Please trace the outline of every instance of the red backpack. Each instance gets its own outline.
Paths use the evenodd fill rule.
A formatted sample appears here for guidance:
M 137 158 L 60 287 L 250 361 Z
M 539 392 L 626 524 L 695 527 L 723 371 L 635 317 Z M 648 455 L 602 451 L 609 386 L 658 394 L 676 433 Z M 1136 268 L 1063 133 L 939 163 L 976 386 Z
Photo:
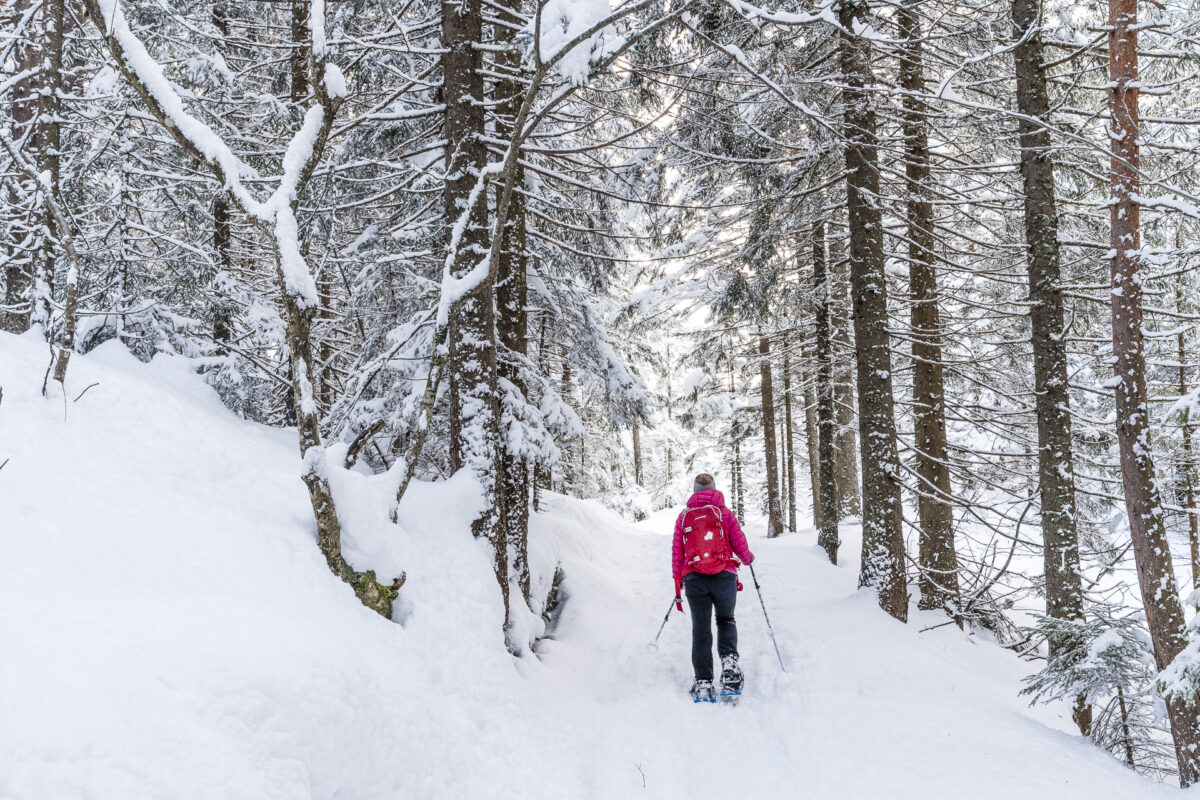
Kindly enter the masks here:
M 734 557 L 723 527 L 722 518 L 722 511 L 718 506 L 708 505 L 685 509 L 681 516 L 681 524 L 683 535 L 684 569 L 710 575 L 718 574 L 727 567 Z

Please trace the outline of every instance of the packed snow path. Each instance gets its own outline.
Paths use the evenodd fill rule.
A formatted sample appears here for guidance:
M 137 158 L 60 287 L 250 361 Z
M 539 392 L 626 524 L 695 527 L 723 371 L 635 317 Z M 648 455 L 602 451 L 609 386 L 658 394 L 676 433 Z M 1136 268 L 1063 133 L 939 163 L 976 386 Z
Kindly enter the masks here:
M 1016 694 L 1029 667 L 991 643 L 975 642 L 952 626 L 920 631 L 945 622 L 945 616 L 913 610 L 907 627 L 886 617 L 869 597 L 856 593 L 858 531 L 843 527 L 842 566 L 830 566 L 811 529 L 768 542 L 762 524 L 746 526 L 756 569 L 788 673 L 781 672 L 747 568 L 736 614 L 746 688 L 736 707 L 691 703 L 684 693 L 691 682 L 689 617 L 673 611 L 656 653 L 647 649 L 673 592 L 669 569 L 670 533 L 675 511 L 668 511 L 623 530 L 624 548 L 611 563 L 586 561 L 588 591 L 583 598 L 572 597 L 560 626 L 561 640 L 544 645 L 545 659 L 566 697 L 588 698 L 596 711 L 579 719 L 580 728 L 597 737 L 596 796 L 617 796 L 616 787 L 641 790 L 644 777 L 646 797 L 863 798 L 1100 798 L 1164 796 L 1178 791 L 1139 778 L 1068 731 L 1071 725 L 1068 709 L 1030 709 Z
M 827 564 L 808 529 L 768 543 L 752 520 L 747 532 L 789 673 L 780 672 L 747 574 L 737 616 L 747 687 L 737 707 L 690 703 L 689 618 L 674 612 L 655 654 L 646 649 L 674 592 L 668 568 L 672 510 L 632 526 L 597 503 L 552 496 L 533 524 L 531 552 L 542 585 L 555 561 L 564 564 L 564 605 L 554 633 L 533 654 L 515 660 L 502 647 L 498 593 L 485 554 L 469 534 L 470 490 L 459 480 L 415 485 L 401 510 L 402 530 L 390 526 L 369 478 L 344 475 L 336 487 L 349 556 L 357 565 L 409 571 L 393 624 L 364 609 L 328 571 L 316 547 L 292 433 L 245 423 L 228 413 L 181 359 L 139 364 L 114 343 L 72 362 L 66 404 L 54 384 L 49 401 L 39 395 L 47 350 L 35 336 L 0 336 L 0 525 L 0 798 L 363 800 L 520 797 L 533 799 L 860 798 L 1118 798 L 1175 796 L 1177 790 L 1143 780 L 1069 731 L 1066 709 L 1028 709 L 1017 693 L 1028 666 L 1003 650 L 965 635 L 936 615 L 915 613 L 907 626 L 894 622 L 855 589 L 857 541 L 846 528 L 842 567 Z

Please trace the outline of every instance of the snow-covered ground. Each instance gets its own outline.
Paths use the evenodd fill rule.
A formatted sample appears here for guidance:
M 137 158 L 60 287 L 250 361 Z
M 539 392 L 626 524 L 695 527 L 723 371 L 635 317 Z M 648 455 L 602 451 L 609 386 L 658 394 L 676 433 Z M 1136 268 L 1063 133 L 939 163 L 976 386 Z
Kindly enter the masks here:
M 770 542 L 751 524 L 751 546 L 788 671 L 779 669 L 748 574 L 737 612 L 747 692 L 736 708 L 689 703 L 688 618 L 673 613 L 656 653 L 647 648 L 671 598 L 668 512 L 633 527 L 597 504 L 554 496 L 534 522 L 532 549 L 537 562 L 563 561 L 565 603 L 557 628 L 535 656 L 509 657 L 499 632 L 499 603 L 485 554 L 468 535 L 469 489 L 459 481 L 417 486 L 402 506 L 402 531 L 384 523 L 367 480 L 337 485 L 348 522 L 347 549 L 357 565 L 409 571 L 394 625 L 366 610 L 329 574 L 316 548 L 293 435 L 237 420 L 178 358 L 141 365 L 112 344 L 72 361 L 66 403 L 55 385 L 48 400 L 38 394 L 47 356 L 44 342 L 0 333 L 0 529 L 0 798 L 535 798 L 998 798 L 1125 798 L 1175 795 L 1178 790 L 1143 780 L 1074 735 L 1065 708 L 1029 709 L 1017 693 L 1028 667 L 1006 651 L 968 637 L 934 615 L 915 613 L 907 626 L 894 622 L 855 590 L 857 540 L 847 528 L 840 567 L 826 564 L 810 530 Z

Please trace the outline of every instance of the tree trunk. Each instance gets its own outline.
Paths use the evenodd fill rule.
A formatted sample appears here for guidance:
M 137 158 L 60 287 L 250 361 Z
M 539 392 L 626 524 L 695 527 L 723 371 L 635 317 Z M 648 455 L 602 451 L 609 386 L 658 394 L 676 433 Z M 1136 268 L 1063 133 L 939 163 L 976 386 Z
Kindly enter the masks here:
M 1139 207 L 1136 195 L 1140 191 L 1138 130 L 1137 0 L 1109 0 L 1109 34 L 1111 162 L 1110 242 L 1113 345 L 1115 362 L 1117 430 L 1127 513 L 1145 611 L 1158 670 L 1165 669 L 1187 645 L 1185 618 L 1178 596 L 1150 443 L 1150 411 L 1147 397 L 1142 306 L 1142 276 Z M 1181 697 L 1166 701 L 1182 787 L 1187 787 L 1200 779 L 1200 723 L 1195 705 L 1189 709 Z
M 497 328 L 500 344 L 507 352 L 523 357 L 528 354 L 526 221 L 523 167 L 517 162 L 515 183 L 517 190 L 512 193 L 504 226 L 496 273 Z M 525 603 L 530 602 L 530 577 L 528 564 L 529 482 L 530 465 L 525 457 L 502 447 L 500 482 L 511 567 Z M 498 24 L 495 28 L 495 70 L 502 75 L 495 83 L 495 96 L 501 100 L 496 109 L 496 137 L 509 142 L 515 134 L 516 103 L 522 92 L 520 77 L 522 53 L 516 41 L 516 28 Z M 522 399 L 526 398 L 527 389 L 515 358 L 507 357 L 500 361 L 500 376 L 510 382 Z M 508 12 L 506 21 L 519 28 L 523 21 L 520 15 L 520 0 L 502 0 L 500 6 Z
M 837 487 L 835 473 L 835 451 L 836 423 L 832 369 L 832 334 L 829 317 L 829 278 L 827 273 L 824 224 L 819 222 L 814 226 L 812 252 L 814 297 L 816 301 L 815 335 L 816 341 L 816 378 L 815 382 L 817 430 L 817 459 L 819 466 L 815 471 L 819 488 L 815 504 L 821 509 L 817 543 L 824 549 L 832 563 L 836 565 L 839 543 Z
M 65 0 L 47 0 L 42 10 L 44 24 L 42 82 L 38 113 L 38 144 L 37 151 L 39 167 L 48 180 L 51 195 L 56 198 L 61 197 L 62 99 L 64 80 L 64 56 L 66 15 Z M 44 234 L 40 256 L 40 276 L 31 299 L 33 318 L 43 324 L 47 338 L 51 335 L 52 305 L 56 275 L 59 231 L 57 222 L 48 205 L 44 203 L 42 217 Z
M 542 511 L 542 491 L 551 489 L 552 471 L 547 462 L 540 460 L 533 465 L 532 472 L 532 506 L 534 511 Z M 540 318 L 538 328 L 538 344 L 537 348 L 538 366 L 540 374 L 544 376 L 549 374 L 548 369 L 547 347 L 548 313 L 543 313 Z
M 812 381 L 806 380 L 803 393 L 805 424 L 805 436 L 809 466 L 811 495 L 812 519 L 813 527 L 819 531 L 823 529 L 827 508 L 821 503 L 821 487 L 819 433 L 819 428 L 816 411 L 817 402 Z
M 863 524 L 862 561 L 858 584 L 875 589 L 881 608 L 900 621 L 907 620 L 908 601 L 902 521 L 887 310 L 887 293 L 877 152 L 876 117 L 867 87 L 873 80 L 869 40 L 853 33 L 868 22 L 866 0 L 845 0 L 839 8 L 841 66 L 847 85 L 843 90 L 846 176 L 850 239 L 850 264 L 858 375 L 858 409 L 861 449 Z
M 291 12 L 290 27 L 292 46 L 289 57 L 289 98 L 294 103 L 301 103 L 308 94 L 308 66 L 311 56 L 309 25 L 310 0 L 291 0 Z
M 768 337 L 760 334 L 759 343 L 761 387 L 761 400 L 767 487 L 768 538 L 778 537 L 783 531 L 782 513 L 779 494 L 779 481 L 777 471 L 777 453 L 775 433 L 775 408 L 772 385 L 772 370 L 769 358 L 770 346 Z
M 232 271 L 232 254 L 231 250 L 232 240 L 229 203 L 226 195 L 223 191 L 215 199 L 213 205 L 214 231 L 214 247 L 218 269 L 228 273 Z M 232 310 L 229 304 L 217 300 L 213 312 L 213 337 L 217 345 L 217 353 L 227 354 L 226 345 L 230 342 L 232 335 Z
M 785 410 L 783 425 L 783 447 L 785 454 L 785 466 L 788 519 L 788 530 L 793 532 L 797 530 L 797 503 L 795 485 L 794 432 L 792 410 L 792 394 L 790 361 L 785 353 L 783 369 Z
M 941 328 L 936 272 L 932 249 L 934 240 L 928 140 L 928 109 L 921 97 L 925 92 L 920 24 L 916 10 L 910 2 L 897 7 L 899 34 L 904 43 L 900 66 L 900 83 L 904 91 L 902 121 L 906 160 L 907 221 L 913 367 L 914 439 L 918 485 L 920 609 L 943 609 L 956 618 L 959 612 L 958 567 L 954 539 L 950 476 L 948 462 Z
M 571 451 L 573 442 L 569 440 L 561 444 L 561 455 L 559 462 L 561 469 L 559 489 L 561 493 L 567 495 L 571 494 L 574 484 L 574 464 Z M 560 385 L 560 395 L 565 403 L 570 396 L 571 390 L 572 370 L 564 347 Z
M 1014 52 L 1017 80 L 1017 104 L 1023 116 L 1018 121 L 1024 194 L 1024 215 L 1031 308 L 1031 329 L 1035 385 L 1035 406 L 1038 429 L 1038 461 L 1047 615 L 1053 619 L 1083 619 L 1083 603 L 1076 522 L 1070 404 L 1057 214 L 1049 123 L 1049 98 L 1043 62 L 1038 0 L 1013 0 L 1012 13 L 1018 42 Z M 1090 730 L 1091 710 L 1084 703 L 1077 703 L 1075 721 L 1084 735 Z M 1059 649 L 1058 642 L 1051 642 L 1052 657 Z
M 35 77 L 25 77 L 11 87 L 10 120 L 10 137 L 18 147 L 34 120 L 38 102 L 38 95 Z M 24 268 L 18 261 L 19 257 L 15 242 L 21 238 L 17 231 L 9 230 L 9 262 L 5 269 L 5 285 L 4 304 L 9 309 L 33 302 L 28 296 L 34 260 L 26 255 Z M 34 28 L 28 25 L 14 49 L 16 72 L 20 73 L 35 68 L 41 58 L 41 51 L 34 41 Z M 7 310 L 3 313 L 3 330 L 13 333 L 23 333 L 30 325 L 30 304 L 22 310 Z M 16 30 L 17 23 L 29 10 L 32 0 L 16 0 L 5 20 L 7 30 Z M 15 208 L 19 201 L 15 183 L 5 188 L 10 207 Z M 25 145 L 28 149 L 36 146 L 36 135 Z
M 1196 516 L 1195 464 L 1193 455 L 1192 428 L 1190 421 L 1190 409 L 1185 407 L 1181 414 L 1181 423 L 1182 450 L 1179 476 L 1183 486 L 1183 497 L 1185 513 L 1188 524 L 1192 585 L 1193 592 L 1200 590 L 1200 520 Z M 1185 331 L 1180 330 L 1177 334 L 1178 385 L 1179 395 L 1182 399 L 1190 391 L 1187 379 Z M 1184 311 L 1180 285 L 1176 283 L 1175 288 L 1175 311 L 1181 315 Z M 1196 608 L 1200 612 L 1200 602 Z
M 644 487 L 643 477 L 642 454 L 640 435 L 640 427 L 636 422 L 632 428 L 632 439 L 634 466 L 634 478 L 635 482 L 638 487 Z
M 834 243 L 830 243 L 831 261 L 829 271 L 831 276 L 829 309 L 831 316 L 834 391 L 836 420 L 835 457 L 836 494 L 838 501 L 838 519 L 858 516 L 861 511 L 855 409 L 857 388 L 854 363 L 854 348 L 849 299 L 849 282 L 848 261 L 840 245 L 840 240 L 836 240 L 839 246 L 834 251 Z
M 737 486 L 737 499 L 733 504 L 733 512 L 741 519 L 746 519 L 746 490 L 745 483 L 742 479 L 742 439 L 733 439 L 733 481 Z
M 493 285 L 489 277 L 472 293 L 451 321 L 450 360 L 451 461 L 453 469 L 468 468 L 479 483 L 484 509 L 472 524 L 472 534 L 491 543 L 494 570 L 501 590 L 507 628 L 509 609 L 508 557 L 503 503 L 499 494 L 500 452 L 500 413 L 497 378 L 497 350 Z M 483 25 L 482 0 L 442 0 L 444 132 L 446 143 L 446 173 L 444 197 L 445 236 L 452 273 L 460 277 L 472 271 L 484 253 L 488 252 L 487 195 L 483 190 L 471 195 L 487 163 L 484 108 L 479 101 L 485 95 L 481 46 Z M 465 213 L 467 222 L 456 239 L 454 226 Z

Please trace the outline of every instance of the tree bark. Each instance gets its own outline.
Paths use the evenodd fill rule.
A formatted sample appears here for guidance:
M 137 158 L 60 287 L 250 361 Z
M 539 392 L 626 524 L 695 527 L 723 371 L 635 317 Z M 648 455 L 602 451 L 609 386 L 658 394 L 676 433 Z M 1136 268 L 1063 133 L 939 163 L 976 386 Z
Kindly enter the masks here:
M 9 309 L 28 303 L 24 310 L 6 310 L 3 315 L 3 330 L 13 333 L 22 333 L 29 328 L 32 300 L 28 297 L 34 260 L 28 257 L 24 268 L 17 261 L 18 255 L 14 241 L 20 237 L 10 229 L 9 262 L 5 269 L 5 285 L 4 304 Z M 10 120 L 10 137 L 18 147 L 35 120 L 38 98 L 34 77 L 26 77 L 13 85 L 11 89 Z M 41 58 L 41 51 L 34 41 L 33 30 L 26 28 L 14 50 L 17 73 L 33 69 Z M 6 20 L 8 30 L 16 30 L 18 21 L 28 12 L 32 0 L 16 0 Z M 10 207 L 16 207 L 18 200 L 16 184 L 6 187 Z M 36 148 L 36 135 L 26 142 L 26 149 Z
M 309 27 L 310 0 L 291 0 L 290 28 L 292 47 L 289 56 L 289 98 L 294 103 L 302 103 L 308 92 L 308 67 L 311 57 L 311 47 Z
M 832 564 L 836 564 L 839 544 L 837 486 L 835 472 L 835 442 L 837 425 L 834 404 L 834 392 L 832 372 L 832 333 L 829 317 L 829 278 L 826 265 L 825 228 L 823 222 L 818 222 L 814 228 L 812 249 L 813 285 L 816 308 L 815 332 L 816 344 L 816 378 L 815 382 L 817 430 L 818 491 L 815 505 L 821 509 L 817 541 L 827 554 Z
M 643 477 L 642 454 L 640 435 L 640 426 L 635 423 L 632 429 L 632 440 L 634 464 L 634 476 L 635 484 L 639 487 L 644 487 Z
M 44 23 L 43 58 L 38 114 L 38 139 L 37 154 L 40 171 L 47 176 L 51 194 L 56 198 L 61 197 L 62 99 L 64 83 L 64 58 L 66 15 L 65 0 L 46 0 L 42 11 Z M 52 306 L 56 276 L 60 230 L 54 215 L 47 204 L 43 204 L 42 221 L 44 232 L 39 261 L 39 277 L 31 300 L 34 318 L 45 326 L 46 337 L 51 336 Z
M 837 249 L 830 243 L 831 262 L 829 270 L 831 276 L 829 305 L 833 345 L 833 374 L 836 418 L 835 459 L 836 495 L 838 499 L 838 519 L 858 516 L 861 510 L 855 411 L 856 384 L 854 360 L 854 347 L 849 300 L 849 282 L 848 261 L 840 245 L 840 240 L 836 240 Z
M 1183 500 L 1189 535 L 1189 550 L 1193 592 L 1200 590 L 1200 521 L 1196 514 L 1195 464 L 1193 454 L 1192 427 L 1190 421 L 1190 409 L 1185 407 L 1181 414 L 1181 427 L 1182 449 L 1180 468 L 1180 479 L 1183 485 Z M 1187 356 L 1185 332 L 1181 329 L 1177 334 L 1178 390 L 1181 398 L 1187 395 L 1190 389 L 1187 379 Z M 1177 313 L 1183 313 L 1182 292 L 1178 282 L 1175 287 L 1175 309 Z M 1196 608 L 1200 612 L 1200 602 Z
M 772 371 L 770 359 L 770 346 L 768 337 L 760 335 L 759 342 L 761 389 L 761 401 L 767 486 L 768 538 L 778 537 L 783 531 L 782 513 L 779 494 L 779 480 L 777 472 L 777 449 L 776 445 L 774 401 L 772 385 Z
M 1044 68 L 1038 0 L 1013 0 L 1012 13 L 1018 42 L 1014 51 L 1017 80 L 1017 103 L 1022 116 L 1018 121 L 1024 200 L 1024 215 L 1031 308 L 1031 326 L 1038 439 L 1038 465 L 1047 616 L 1057 619 L 1083 620 L 1083 601 L 1077 533 L 1070 403 L 1066 349 L 1067 345 L 1058 234 L 1058 224 L 1049 122 L 1049 96 Z M 1079 701 L 1074 719 L 1085 736 L 1090 729 L 1091 709 Z M 1060 648 L 1058 642 L 1050 642 L 1053 657 Z
M 508 352 L 523 357 L 528 354 L 526 221 L 523 168 L 519 162 L 515 165 L 517 190 L 512 193 L 503 228 L 500 232 L 502 240 L 496 271 L 497 328 L 500 345 Z M 530 497 L 529 477 L 530 466 L 525 456 L 501 449 L 500 490 L 511 568 L 524 600 L 528 604 L 530 600 L 530 576 L 528 564 L 528 532 Z M 524 22 L 520 15 L 520 0 L 501 0 L 499 7 L 507 11 L 499 17 L 511 25 L 495 25 L 495 69 L 502 76 L 495 81 L 495 95 L 497 100 L 495 128 L 498 140 L 511 141 L 515 133 L 514 124 L 523 87 L 520 81 L 522 53 L 516 41 L 516 28 Z M 500 361 L 500 376 L 510 383 L 524 400 L 527 390 L 516 359 L 505 358 Z
M 745 483 L 742 479 L 742 439 L 733 439 L 733 481 L 737 486 L 737 500 L 733 500 L 733 511 L 741 520 L 746 518 L 746 490 Z
M 451 463 L 453 469 L 468 468 L 479 483 L 484 509 L 472 524 L 472 534 L 491 543 L 494 569 L 502 595 L 507 629 L 509 614 L 508 560 L 504 506 L 500 496 L 500 413 L 497 377 L 497 343 L 494 310 L 494 286 L 489 276 L 474 290 L 450 322 L 450 361 Z M 445 237 L 451 271 L 458 278 L 470 272 L 489 249 L 487 192 L 478 191 L 472 194 L 486 167 L 484 92 L 482 0 L 442 0 L 442 20 L 444 127 L 446 174 L 444 196 Z M 467 221 L 456 240 L 454 225 L 464 213 Z
M 813 385 L 814 381 L 806 381 L 803 394 L 805 423 L 805 436 L 808 458 L 811 494 L 812 520 L 813 525 L 818 531 L 822 530 L 825 523 L 825 514 L 828 509 L 821 503 L 821 483 L 819 437 L 819 428 L 816 411 L 817 401 Z
M 230 209 L 227 197 L 223 191 L 214 200 L 213 207 L 214 229 L 214 249 L 219 269 L 228 273 L 232 271 L 232 239 Z M 232 312 L 229 305 L 218 300 L 213 311 L 213 337 L 217 345 L 217 353 L 227 354 L 226 345 L 230 342 L 232 335 Z
M 1139 194 L 1137 0 L 1109 0 L 1110 136 L 1112 154 L 1110 171 L 1110 256 L 1113 345 L 1115 361 L 1117 432 L 1127 513 L 1144 606 L 1158 670 L 1164 670 L 1187 645 L 1185 617 L 1178 595 L 1150 443 L 1150 412 L 1146 388 L 1142 298 L 1142 278 Z M 1166 701 L 1182 787 L 1187 787 L 1200 779 L 1200 721 L 1196 705 L 1189 709 L 1181 697 Z
M 906 165 L 907 224 L 913 367 L 914 437 L 918 486 L 920 609 L 942 609 L 957 619 L 959 611 L 958 567 L 954 539 L 950 476 L 948 461 L 941 329 L 936 270 L 932 250 L 934 240 L 928 138 L 928 108 L 921 98 L 925 92 L 920 23 L 911 1 L 896 8 L 899 35 L 904 42 L 900 66 L 900 85 L 904 89 L 902 119 Z
M 534 511 L 541 511 L 542 491 L 551 489 L 552 471 L 548 463 L 539 460 L 533 465 L 532 476 L 532 505 Z M 544 312 L 540 317 L 538 329 L 538 345 L 537 349 L 538 367 L 541 375 L 549 375 L 549 366 L 547 346 L 548 315 Z
M 783 369 L 784 387 L 784 419 L 782 423 L 784 459 L 784 469 L 788 515 L 788 530 L 793 532 L 797 530 L 797 505 L 795 484 L 794 433 L 792 411 L 792 394 L 790 360 L 785 353 Z
M 843 90 L 847 202 L 849 215 L 851 284 L 857 354 L 859 431 L 861 446 L 863 538 L 859 585 L 874 589 L 881 608 L 900 621 L 907 621 L 908 599 L 900 499 L 900 491 L 887 311 L 887 293 L 877 158 L 876 116 L 867 87 L 873 80 L 869 40 L 852 32 L 867 24 L 867 0 L 844 0 L 839 9 L 840 60 L 846 86 Z

